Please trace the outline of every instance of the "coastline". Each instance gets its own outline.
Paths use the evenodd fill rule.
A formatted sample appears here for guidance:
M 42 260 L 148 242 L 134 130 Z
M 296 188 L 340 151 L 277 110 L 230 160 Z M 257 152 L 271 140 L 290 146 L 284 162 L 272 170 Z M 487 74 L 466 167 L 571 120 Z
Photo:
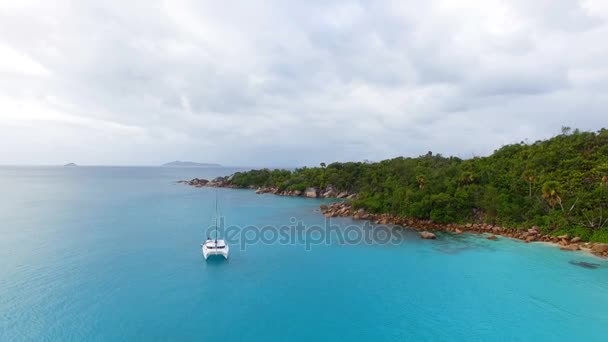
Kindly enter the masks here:
M 422 220 L 400 217 L 388 214 L 376 214 L 368 213 L 363 209 L 355 210 L 349 202 L 337 202 L 327 205 L 321 205 L 321 212 L 327 217 L 350 217 L 354 219 L 365 220 L 370 220 L 377 224 L 388 224 L 408 227 L 418 231 L 422 239 L 435 239 L 436 235 L 433 232 L 441 231 L 456 234 L 461 234 L 468 233 L 478 235 L 489 240 L 496 240 L 500 237 L 513 239 L 529 243 L 543 243 L 558 247 L 563 251 L 581 251 L 588 252 L 596 256 L 604 258 L 608 258 L 608 244 L 601 243 L 585 242 L 578 237 L 572 237 L 567 234 L 558 236 L 554 236 L 546 234 L 542 234 L 537 227 L 525 230 L 521 229 L 501 227 L 489 224 L 474 223 L 460 224 L 453 223 L 447 224 L 436 223 L 429 220 Z
M 257 187 L 252 186 L 246 187 L 241 187 L 230 183 L 231 179 L 231 175 L 226 177 L 218 177 L 212 180 L 197 178 L 190 180 L 180 180 L 175 183 L 183 184 L 199 188 L 202 187 L 214 187 L 240 189 L 244 189 L 255 190 L 256 194 L 271 194 L 281 196 L 303 197 L 310 198 L 328 198 L 345 199 L 349 200 L 355 198 L 357 194 L 353 192 L 341 191 L 336 190 L 334 187 L 330 186 L 321 189 L 314 187 L 309 187 L 302 190 L 284 190 L 282 191 L 275 187 Z
M 478 235 L 489 240 L 496 240 L 500 238 L 507 238 L 521 241 L 525 243 L 540 243 L 557 247 L 563 251 L 581 251 L 604 259 L 608 258 L 608 244 L 602 243 L 585 242 L 579 237 L 566 234 L 557 236 L 541 233 L 539 227 L 533 227 L 529 229 L 521 229 L 504 227 L 483 223 L 471 223 L 461 224 L 453 223 L 443 224 L 434 222 L 430 220 L 422 220 L 397 216 L 389 214 L 379 214 L 369 213 L 362 209 L 355 210 L 349 200 L 356 197 L 356 193 L 338 192 L 331 187 L 321 190 L 314 188 L 308 188 L 303 191 L 280 191 L 276 188 L 270 187 L 262 187 L 258 188 L 252 187 L 243 188 L 230 184 L 230 177 L 219 177 L 211 181 L 204 179 L 181 180 L 176 182 L 198 188 L 205 187 L 214 187 L 255 190 L 256 194 L 270 194 L 281 196 L 316 198 L 332 198 L 339 199 L 343 201 L 320 205 L 320 212 L 326 217 L 349 217 L 356 220 L 369 220 L 377 224 L 403 226 L 416 230 L 422 239 L 436 239 L 434 232 L 448 232 L 454 234 L 462 234 L 466 233 Z

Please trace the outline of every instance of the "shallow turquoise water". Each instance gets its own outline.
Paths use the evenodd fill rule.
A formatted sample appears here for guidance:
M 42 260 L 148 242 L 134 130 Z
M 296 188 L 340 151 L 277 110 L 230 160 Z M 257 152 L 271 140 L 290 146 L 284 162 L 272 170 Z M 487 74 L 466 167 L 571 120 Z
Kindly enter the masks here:
M 608 262 L 580 253 L 565 253 L 551 247 L 505 240 L 494 242 L 469 235 L 459 236 L 441 235 L 438 241 L 419 240 L 414 233 L 403 230 L 397 244 L 315 245 L 308 252 L 303 245 L 251 244 L 244 251 L 233 245 L 229 262 L 204 262 L 199 251 L 204 229 L 212 220 L 214 190 L 175 185 L 174 180 L 220 175 L 233 171 L 222 169 L 104 168 L 2 168 L 0 174 L 0 340 L 207 340 L 216 336 L 225 341 L 389 340 L 536 341 L 574 340 L 605 341 L 608 337 Z M 306 224 L 322 224 L 324 219 L 317 210 L 321 200 L 255 195 L 252 191 L 220 189 L 218 194 L 227 225 L 285 225 L 294 217 Z M 574 260 L 599 264 L 598 269 L 587 269 L 568 263 Z M 355 223 L 348 218 L 332 221 L 342 227 Z

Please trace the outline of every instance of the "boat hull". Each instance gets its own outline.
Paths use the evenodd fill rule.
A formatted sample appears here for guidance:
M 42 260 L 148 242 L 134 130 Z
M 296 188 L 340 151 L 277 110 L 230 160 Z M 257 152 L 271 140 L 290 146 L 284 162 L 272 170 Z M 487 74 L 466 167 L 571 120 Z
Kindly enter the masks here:
M 228 259 L 229 253 L 229 247 L 223 240 L 219 240 L 216 242 L 207 240 L 202 246 L 202 254 L 205 260 L 211 257 L 217 256 L 222 257 L 225 259 Z

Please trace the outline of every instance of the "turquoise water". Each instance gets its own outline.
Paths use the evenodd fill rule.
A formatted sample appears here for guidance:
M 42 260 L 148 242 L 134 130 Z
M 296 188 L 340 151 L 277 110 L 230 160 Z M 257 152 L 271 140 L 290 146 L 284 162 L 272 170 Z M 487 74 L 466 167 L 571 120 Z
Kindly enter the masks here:
M 441 235 L 438 241 L 420 240 L 415 234 L 404 230 L 396 244 L 314 245 L 308 252 L 303 245 L 251 244 L 243 251 L 233 244 L 229 261 L 204 261 L 199 251 L 204 229 L 212 221 L 214 190 L 175 185 L 174 180 L 221 175 L 234 171 L 224 169 L 103 168 L 26 168 L 0 167 L 0 341 L 31 340 L 209 340 L 216 337 L 226 341 L 306 341 L 310 340 L 441 341 L 544 341 L 567 340 L 604 341 L 608 338 L 608 262 L 584 254 L 560 252 L 557 248 L 500 239 L 497 243 L 470 235 L 457 236 Z M 319 200 L 258 195 L 251 191 L 220 189 L 218 195 L 227 225 L 286 225 L 293 216 L 307 224 L 323 224 L 323 216 L 318 213 Z M 598 264 L 596 270 L 573 265 L 569 261 L 583 261 Z M 348 218 L 332 221 L 342 227 L 355 223 Z

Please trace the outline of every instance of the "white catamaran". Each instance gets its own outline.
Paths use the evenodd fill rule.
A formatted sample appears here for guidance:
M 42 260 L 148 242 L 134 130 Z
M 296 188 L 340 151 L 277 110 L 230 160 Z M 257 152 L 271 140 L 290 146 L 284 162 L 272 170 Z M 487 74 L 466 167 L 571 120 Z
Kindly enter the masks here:
M 222 239 L 218 239 L 218 220 L 219 216 L 218 211 L 217 190 L 216 188 L 215 209 L 215 240 L 208 237 L 205 242 L 201 244 L 203 256 L 207 261 L 209 257 L 217 255 L 218 256 L 222 256 L 226 259 L 228 259 L 229 253 L 229 247 L 227 243 Z

